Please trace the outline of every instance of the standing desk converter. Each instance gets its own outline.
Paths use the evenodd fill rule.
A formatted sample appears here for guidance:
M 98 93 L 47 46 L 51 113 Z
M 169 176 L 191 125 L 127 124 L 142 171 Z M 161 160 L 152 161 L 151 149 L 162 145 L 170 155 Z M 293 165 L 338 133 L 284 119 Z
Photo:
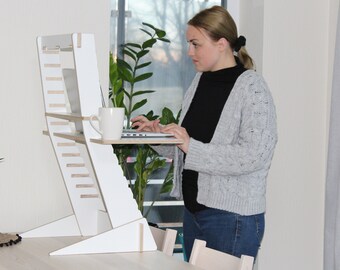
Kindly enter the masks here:
M 136 252 L 156 250 L 156 246 L 147 222 L 138 209 L 129 186 L 112 148 L 111 144 L 125 144 L 152 143 L 178 144 L 179 140 L 166 138 L 158 139 L 125 139 L 114 141 L 102 141 L 90 125 L 88 120 L 90 115 L 95 114 L 102 105 L 102 95 L 99 80 L 94 38 L 93 34 L 75 33 L 73 34 L 37 37 L 37 42 L 47 128 L 43 133 L 49 136 L 56 156 L 73 211 L 72 215 L 65 217 L 22 234 L 23 238 L 39 237 L 85 236 L 84 240 L 49 253 L 53 255 L 84 254 L 122 252 Z

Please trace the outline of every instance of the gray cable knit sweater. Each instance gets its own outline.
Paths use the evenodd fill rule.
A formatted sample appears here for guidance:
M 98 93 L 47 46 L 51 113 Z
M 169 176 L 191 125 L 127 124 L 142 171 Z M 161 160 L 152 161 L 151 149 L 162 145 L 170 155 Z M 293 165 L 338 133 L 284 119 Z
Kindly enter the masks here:
M 177 147 L 169 146 L 154 147 L 161 155 L 174 158 L 174 184 L 171 195 L 179 199 L 182 199 L 182 180 L 181 176 L 183 168 L 199 172 L 198 181 L 198 202 L 209 207 L 220 209 L 244 215 L 251 215 L 265 212 L 266 204 L 266 180 L 277 139 L 276 115 L 273 100 L 269 90 L 263 78 L 254 71 L 248 70 L 241 74 L 237 80 L 226 102 L 212 139 L 210 143 L 203 143 L 191 138 L 184 165 L 183 160 L 183 153 Z M 180 123 L 187 112 L 196 90 L 201 74 L 197 73 L 184 98 Z M 204 122 L 201 127 L 204 128 Z

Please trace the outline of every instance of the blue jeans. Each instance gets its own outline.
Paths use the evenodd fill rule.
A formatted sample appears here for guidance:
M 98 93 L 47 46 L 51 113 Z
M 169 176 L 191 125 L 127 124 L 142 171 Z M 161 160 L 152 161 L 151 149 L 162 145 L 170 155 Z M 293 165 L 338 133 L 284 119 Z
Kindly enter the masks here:
M 193 244 L 195 239 L 205 240 L 208 247 L 239 257 L 242 255 L 248 255 L 256 258 L 257 253 L 263 237 L 265 224 L 264 214 L 260 214 L 248 216 L 243 216 L 235 213 L 211 208 L 200 211 L 193 214 L 185 208 L 184 212 L 183 227 L 184 246 L 187 258 L 189 259 L 191 254 Z

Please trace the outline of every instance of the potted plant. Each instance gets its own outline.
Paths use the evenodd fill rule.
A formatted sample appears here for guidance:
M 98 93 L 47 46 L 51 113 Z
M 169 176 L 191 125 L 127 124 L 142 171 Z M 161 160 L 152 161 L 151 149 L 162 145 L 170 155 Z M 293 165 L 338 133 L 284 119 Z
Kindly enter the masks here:
M 130 121 L 132 113 L 147 103 L 147 97 L 139 101 L 135 102 L 135 97 L 147 94 L 153 93 L 153 90 L 136 90 L 135 86 L 139 82 L 146 80 L 152 76 L 152 72 L 143 72 L 143 69 L 151 65 L 151 61 L 144 61 L 145 57 L 149 53 L 151 48 L 158 42 L 170 42 L 166 37 L 166 32 L 147 23 L 141 23 L 146 27 L 141 29 L 147 36 L 146 40 L 141 43 L 127 43 L 122 46 L 122 53 L 128 59 L 114 59 L 112 53 L 110 55 L 110 86 L 109 96 L 114 106 L 124 107 L 125 109 L 127 128 L 130 128 Z M 149 212 L 148 210 L 145 214 L 143 205 L 146 188 L 151 174 L 155 171 L 162 168 L 166 165 L 166 160 L 158 155 L 149 145 L 139 145 L 135 146 L 123 145 L 115 145 L 114 151 L 126 177 L 130 180 L 130 187 L 139 209 L 146 217 Z M 136 177 L 134 185 L 129 174 L 127 159 L 131 154 L 133 149 L 135 152 L 134 172 Z M 164 108 L 160 119 L 162 124 L 178 121 L 173 114 L 168 108 Z M 170 170 L 162 185 L 159 193 L 165 193 L 170 191 L 172 186 L 172 170 Z M 144 115 L 151 121 L 160 117 L 151 111 Z

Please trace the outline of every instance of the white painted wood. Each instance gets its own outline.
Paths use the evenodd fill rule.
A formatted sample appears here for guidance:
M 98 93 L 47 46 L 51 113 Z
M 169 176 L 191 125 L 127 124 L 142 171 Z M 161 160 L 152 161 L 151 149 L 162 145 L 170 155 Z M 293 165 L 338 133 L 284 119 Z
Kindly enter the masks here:
M 54 251 L 50 255 L 90 254 L 97 253 L 151 251 L 157 248 L 146 221 L 142 216 L 133 197 L 131 190 L 116 157 L 113 153 L 111 145 L 105 145 L 91 142 L 90 139 L 95 136 L 95 132 L 88 122 L 88 116 L 96 113 L 102 101 L 97 64 L 94 38 L 92 34 L 75 33 L 67 35 L 37 37 L 37 41 L 42 83 L 44 96 L 45 112 L 48 130 L 45 134 L 49 135 L 55 152 L 74 213 L 72 222 L 63 222 L 57 221 L 45 226 L 30 231 L 24 234 L 25 237 L 36 237 L 62 235 L 74 235 L 76 227 L 80 228 L 78 234 L 92 237 L 67 247 Z M 74 60 L 74 69 L 65 69 L 61 57 L 61 53 L 66 51 Z M 69 166 L 69 164 L 84 164 L 84 166 Z M 67 97 L 68 92 L 71 98 Z M 64 95 L 58 93 L 62 91 Z M 56 95 L 54 91 L 58 91 Z
M 194 244 L 190 258 L 189 263 L 200 267 L 202 269 L 210 270 L 208 269 L 221 270 L 227 269 L 230 270 L 253 270 L 253 265 L 254 257 L 242 255 L 240 258 L 206 247 L 206 241 L 196 239 Z
M 170 256 L 172 256 L 174 251 L 177 234 L 177 231 L 173 229 L 167 228 L 165 230 L 151 226 L 150 225 L 150 229 L 157 246 L 157 249 L 161 251 Z
M 20 235 L 24 238 L 37 237 L 37 236 L 42 237 L 50 237 L 71 236 L 79 236 L 81 235 L 80 231 L 75 215 L 71 215 L 71 216 L 63 218 L 59 220 L 47 224 L 26 232 Z
M 84 237 L 53 237 L 49 238 L 34 238 L 24 239 L 18 244 L 13 246 L 0 248 L 0 270 L 6 270 L 49 269 L 72 270 L 78 269 L 85 270 L 153 270 L 157 269 L 168 270 L 188 270 L 201 269 L 176 257 L 167 255 L 157 250 L 148 252 L 139 252 L 96 254 L 61 256 L 50 256 L 48 253 L 52 250 L 57 250 L 65 246 L 69 246 L 80 241 Z
M 103 202 L 100 196 L 100 192 L 96 187 L 96 181 L 91 163 L 84 167 L 68 167 L 69 162 L 78 163 L 85 163 L 84 159 L 91 160 L 87 157 L 83 157 L 81 149 L 78 145 L 72 146 L 59 146 L 71 141 L 67 139 L 54 136 L 52 135 L 57 132 L 66 133 L 74 132 L 75 127 L 73 123 L 64 118 L 60 119 L 50 116 L 46 116 L 48 131 L 59 165 L 69 197 L 77 222 L 80 234 L 86 236 L 98 234 L 98 211 L 104 211 L 105 209 Z M 60 48 L 70 48 L 74 47 L 71 34 L 65 35 L 42 37 L 37 37 L 37 43 L 45 109 L 46 113 L 58 113 L 65 114 L 70 113 L 69 108 L 66 104 L 68 99 L 65 95 L 66 91 L 62 73 L 63 67 Z M 46 227 L 40 229 L 36 229 L 24 235 L 41 237 L 46 235 Z M 80 190 L 75 187 L 80 184 L 92 184 L 94 188 Z M 64 226 L 65 235 L 72 235 L 74 231 L 73 224 L 68 228 Z M 52 228 L 59 230 L 56 226 L 50 225 L 50 237 L 56 233 Z M 49 91 L 63 91 L 64 95 L 54 94 Z M 80 175 L 90 175 L 87 177 L 74 177 Z M 97 65 L 95 65 L 92 69 L 97 69 Z M 72 50 L 67 54 L 73 54 Z M 90 53 L 95 54 L 92 50 Z
M 147 220 L 143 218 L 133 222 L 97 235 L 69 246 L 50 253 L 50 255 L 64 255 L 87 254 L 107 253 L 122 252 L 140 252 L 147 251 L 156 250 L 155 243 L 151 234 L 150 230 L 144 229 L 148 227 Z M 143 224 L 141 232 L 140 228 L 141 228 L 140 224 Z

